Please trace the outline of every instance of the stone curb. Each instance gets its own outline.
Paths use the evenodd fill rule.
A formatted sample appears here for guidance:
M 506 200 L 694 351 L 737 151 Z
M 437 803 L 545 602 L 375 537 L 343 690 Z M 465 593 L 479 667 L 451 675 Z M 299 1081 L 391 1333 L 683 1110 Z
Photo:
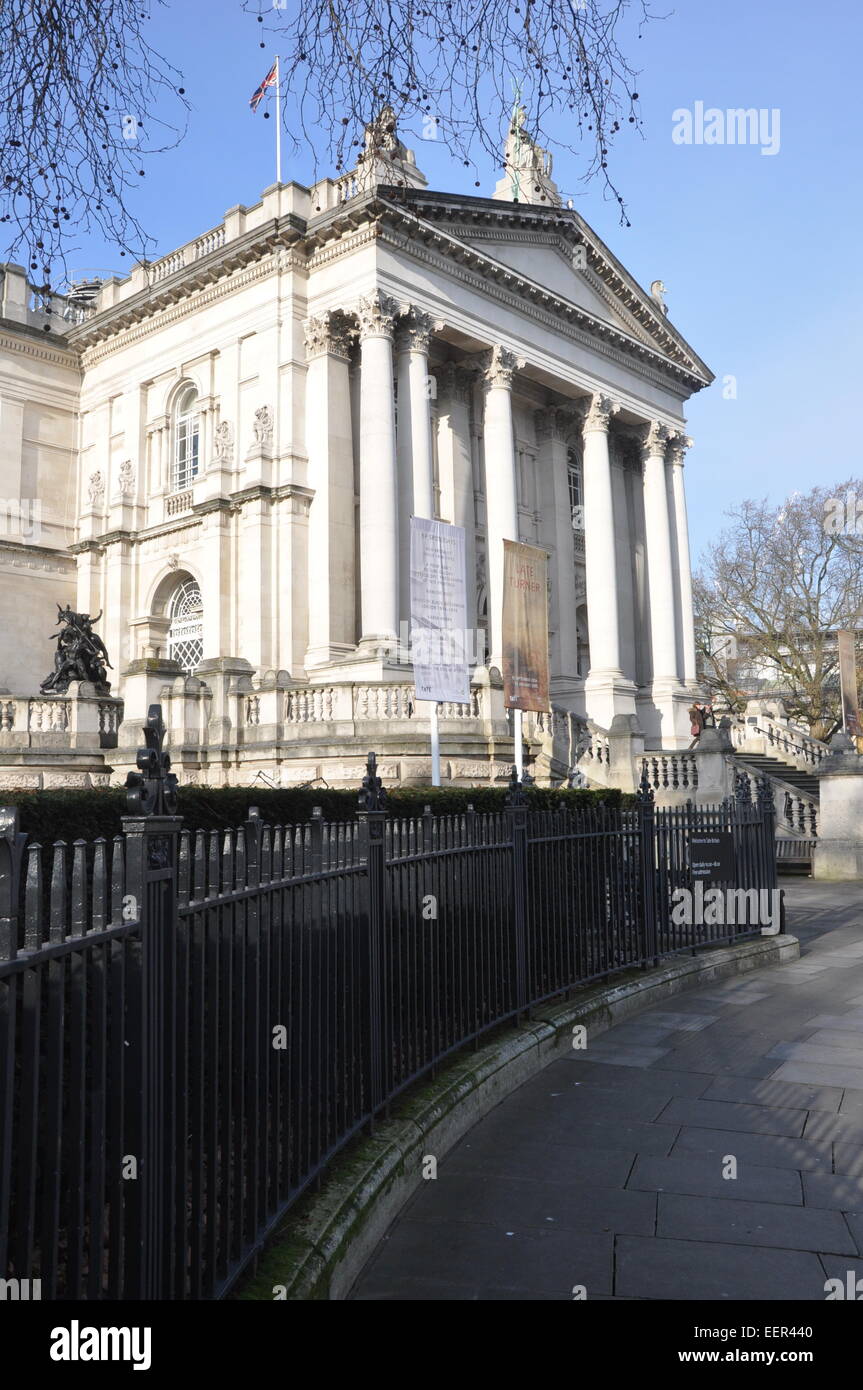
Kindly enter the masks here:
M 573 1026 L 585 1025 L 589 1039 L 648 1007 L 692 988 L 799 958 L 799 942 L 791 935 L 774 935 L 668 962 L 648 973 L 631 970 L 610 986 L 582 989 L 572 1001 L 534 1008 L 532 1020 L 446 1066 L 439 1076 L 397 1103 L 399 1116 L 380 1124 L 371 1137 L 364 1138 L 333 1161 L 320 1193 L 306 1195 L 261 1256 L 256 1275 L 244 1281 L 234 1298 L 257 1300 L 278 1298 L 290 1300 L 343 1300 L 385 1232 L 422 1181 L 422 1158 L 432 1155 L 438 1161 L 487 1112 L 556 1057 L 569 1055 Z

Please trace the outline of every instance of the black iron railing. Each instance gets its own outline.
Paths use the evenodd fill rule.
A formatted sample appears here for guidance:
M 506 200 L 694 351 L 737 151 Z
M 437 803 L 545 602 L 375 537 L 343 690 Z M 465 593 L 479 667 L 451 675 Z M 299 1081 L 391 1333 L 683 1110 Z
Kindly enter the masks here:
M 452 1052 L 574 987 L 673 953 L 754 934 L 758 925 L 674 925 L 671 908 L 673 889 L 690 884 L 686 845 L 694 829 L 722 829 L 734 836 L 736 887 L 776 888 L 772 800 L 740 797 L 719 807 L 656 810 L 647 786 L 632 810 L 531 811 L 517 782 L 504 811 L 400 818 L 389 815 L 372 757 L 356 822 L 269 826 L 252 810 L 244 826 L 222 833 L 188 831 L 170 811 L 173 794 L 157 723 L 131 788 L 136 810 L 112 844 L 25 845 L 14 813 L 0 812 L 0 1271 L 9 1279 L 41 1279 L 42 1298 L 214 1298 L 227 1292 L 289 1208 L 352 1137 L 373 1122 L 401 1091 Z

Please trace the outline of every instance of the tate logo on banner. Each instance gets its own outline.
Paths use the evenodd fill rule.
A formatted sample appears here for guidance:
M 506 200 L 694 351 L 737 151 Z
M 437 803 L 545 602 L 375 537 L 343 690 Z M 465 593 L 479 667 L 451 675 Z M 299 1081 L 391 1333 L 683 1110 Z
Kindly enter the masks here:
M 470 698 L 466 622 L 465 533 L 463 528 L 447 523 L 423 518 L 411 517 L 411 644 L 417 700 L 469 703 Z
M 547 575 L 547 552 L 528 545 L 504 540 L 503 613 L 502 629 L 504 700 L 506 707 L 526 711 L 547 712 L 549 707 L 548 600 Z

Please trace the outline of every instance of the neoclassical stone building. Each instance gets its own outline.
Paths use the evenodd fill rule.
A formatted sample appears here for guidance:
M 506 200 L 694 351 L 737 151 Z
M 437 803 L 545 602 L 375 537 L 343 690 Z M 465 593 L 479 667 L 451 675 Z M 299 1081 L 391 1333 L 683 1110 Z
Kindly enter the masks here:
M 414 701 L 405 640 L 409 615 L 409 521 L 412 514 L 456 522 L 467 532 L 469 622 L 482 634 L 470 705 L 441 709 L 445 775 L 463 781 L 499 776 L 513 750 L 499 692 L 503 539 L 520 539 L 549 551 L 552 715 L 527 723 L 541 772 L 561 777 L 574 759 L 572 712 L 607 730 L 616 715 L 635 716 L 649 748 L 685 747 L 695 667 L 684 479 L 685 403 L 712 375 L 669 321 L 659 295 L 646 294 L 575 211 L 562 206 L 542 153 L 522 136 L 518 185 L 503 180 L 491 198 L 429 192 L 412 153 L 371 126 L 357 171 L 307 188 L 292 183 L 269 187 L 254 208 L 231 207 L 221 225 L 159 260 L 91 288 L 92 299 L 39 301 L 16 266 L 5 266 L 0 334 L 0 490 L 7 518 L 0 537 L 3 631 L 0 647 L 0 757 L 36 747 L 34 716 L 62 736 L 72 716 L 35 710 L 40 679 L 49 671 L 55 602 L 97 615 L 126 712 L 110 767 L 129 766 L 147 705 L 161 699 L 181 776 L 211 782 L 353 780 L 367 748 L 376 747 L 390 776 L 427 777 L 428 711 Z M 14 498 L 39 499 L 38 535 L 14 525 Z

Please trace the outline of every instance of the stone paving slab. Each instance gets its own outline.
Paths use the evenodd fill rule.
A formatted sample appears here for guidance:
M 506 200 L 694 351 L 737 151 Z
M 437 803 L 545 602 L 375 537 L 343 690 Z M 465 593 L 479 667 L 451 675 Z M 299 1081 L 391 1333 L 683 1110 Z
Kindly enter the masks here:
M 523 1230 L 534 1227 L 543 1230 L 550 1226 L 582 1233 L 610 1231 L 638 1234 L 653 1234 L 656 1222 L 656 1194 L 652 1192 L 608 1188 L 598 1185 L 582 1186 L 568 1181 L 550 1182 L 539 1177 L 500 1178 L 484 1173 L 451 1173 L 447 1164 L 438 1175 L 434 1204 L 422 1201 L 422 1189 L 405 1210 L 408 1221 L 461 1222 Z
M 772 1079 L 791 1082 L 811 1083 L 863 1090 L 863 1067 L 851 1067 L 835 1064 L 807 1062 L 796 1060 L 785 1062 L 772 1073 Z
M 807 1117 L 806 1111 L 747 1104 L 731 1101 L 696 1100 L 675 1098 L 656 1117 L 666 1124 L 730 1130 L 798 1137 L 802 1136 Z
M 837 1113 L 844 1102 L 843 1088 L 778 1082 L 771 1079 L 751 1079 L 732 1076 L 723 1076 L 714 1079 L 707 1090 L 703 1092 L 703 1098 L 709 1100 L 731 1100 L 768 1106 L 773 1105 L 784 1108 L 824 1111 L 830 1113 Z
M 817 1255 L 812 1253 L 764 1248 L 747 1248 L 743 1258 L 739 1246 L 689 1240 L 652 1239 L 620 1236 L 616 1244 L 616 1291 L 625 1296 L 664 1300 L 695 1300 L 714 1301 L 792 1299 L 799 1300 L 823 1300 L 824 1272 Z
M 736 1179 L 723 1177 L 723 1155 L 682 1153 L 666 1158 L 642 1155 L 637 1158 L 627 1184 L 628 1188 L 652 1192 L 712 1196 L 722 1200 L 759 1201 L 803 1205 L 803 1191 L 799 1172 L 793 1169 L 771 1168 L 743 1162 L 739 1162 Z
M 761 1166 L 790 1168 L 800 1171 L 832 1171 L 832 1145 L 826 1141 L 818 1144 L 788 1137 L 698 1128 L 685 1128 L 680 1131 L 672 1152 L 676 1155 L 682 1152 L 695 1152 L 733 1155 L 740 1161 L 747 1161 Z
M 351 1297 L 369 1301 L 570 1301 L 574 1286 L 585 1285 L 588 1300 L 824 1300 L 826 1279 L 863 1278 L 863 902 L 857 885 L 832 885 L 791 878 L 786 886 L 790 930 L 801 940 L 801 961 L 695 990 L 588 1039 L 588 1047 L 554 1061 L 481 1120 L 439 1164 L 437 1180 L 425 1182 L 366 1266 Z M 737 1161 L 737 1178 L 722 1177 L 730 1155 Z
M 840 1213 L 832 1210 L 759 1202 L 732 1202 L 709 1197 L 659 1193 L 656 1236 L 689 1240 L 703 1240 L 751 1246 L 769 1246 L 789 1249 L 857 1254 L 857 1247 Z

